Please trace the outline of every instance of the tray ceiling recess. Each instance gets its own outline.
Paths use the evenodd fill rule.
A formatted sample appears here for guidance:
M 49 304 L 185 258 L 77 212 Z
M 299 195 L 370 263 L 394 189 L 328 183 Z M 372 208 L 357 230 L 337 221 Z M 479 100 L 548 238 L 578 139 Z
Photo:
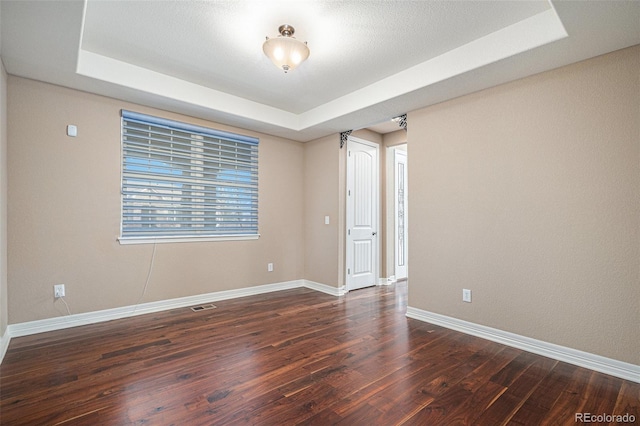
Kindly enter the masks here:
M 640 43 L 640 1 L 479 1 L 457 2 L 410 1 L 217 1 L 213 2 L 155 1 L 4 1 L 0 3 L 2 58 L 8 73 L 304 142 L 349 129 L 368 127 L 404 113 L 492 86 Z M 307 61 L 287 74 L 277 69 L 262 51 L 262 44 L 283 22 L 296 28 L 295 37 L 307 42 L 311 53 Z

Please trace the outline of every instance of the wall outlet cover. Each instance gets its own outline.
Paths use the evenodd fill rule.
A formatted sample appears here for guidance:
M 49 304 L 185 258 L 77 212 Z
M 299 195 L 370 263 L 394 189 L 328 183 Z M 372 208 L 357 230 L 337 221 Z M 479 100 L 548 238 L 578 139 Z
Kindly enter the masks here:
M 65 295 L 65 285 L 63 284 L 57 284 L 59 285 L 54 285 L 54 297 L 57 298 L 64 297 Z

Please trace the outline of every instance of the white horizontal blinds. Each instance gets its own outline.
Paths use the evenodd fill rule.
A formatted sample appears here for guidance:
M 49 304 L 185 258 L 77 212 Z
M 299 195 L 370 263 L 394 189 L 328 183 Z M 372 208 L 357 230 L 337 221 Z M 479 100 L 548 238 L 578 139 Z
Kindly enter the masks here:
M 209 129 L 122 110 L 122 238 L 164 238 L 225 237 L 258 235 L 258 139 Z

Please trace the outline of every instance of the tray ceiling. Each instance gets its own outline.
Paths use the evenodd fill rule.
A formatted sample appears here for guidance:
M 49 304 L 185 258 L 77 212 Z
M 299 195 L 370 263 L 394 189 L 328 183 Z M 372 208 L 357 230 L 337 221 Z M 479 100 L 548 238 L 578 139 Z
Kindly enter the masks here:
M 497 1 L 450 2 L 446 1 L 150 1 L 25 1 L 3 1 L 0 5 L 2 35 L 1 56 L 9 73 L 169 110 L 300 141 L 306 141 L 348 129 L 367 127 L 408 111 L 528 75 L 640 43 L 640 2 L 599 2 Z M 298 39 L 308 42 L 311 58 L 291 73 L 283 74 L 261 52 L 265 36 L 276 37 L 279 24 L 293 24 Z

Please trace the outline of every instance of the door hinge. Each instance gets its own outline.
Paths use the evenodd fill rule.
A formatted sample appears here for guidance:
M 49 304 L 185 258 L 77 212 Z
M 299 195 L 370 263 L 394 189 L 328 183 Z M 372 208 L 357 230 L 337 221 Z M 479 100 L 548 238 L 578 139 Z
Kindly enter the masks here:
M 350 229 L 348 229 L 348 235 L 350 235 Z
M 350 271 L 349 267 L 347 271 L 348 275 L 350 275 Z

